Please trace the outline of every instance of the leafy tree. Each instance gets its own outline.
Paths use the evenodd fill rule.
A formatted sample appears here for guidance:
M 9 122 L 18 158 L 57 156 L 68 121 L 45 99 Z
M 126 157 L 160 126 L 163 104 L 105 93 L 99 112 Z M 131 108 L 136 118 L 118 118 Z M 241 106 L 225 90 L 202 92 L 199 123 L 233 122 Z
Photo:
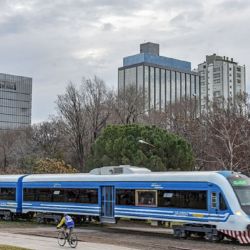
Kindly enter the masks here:
M 106 128 L 96 141 L 92 148 L 92 152 L 88 162 L 88 168 L 90 169 L 107 165 L 122 165 L 127 164 L 146 167 L 154 171 L 179 170 L 191 170 L 194 162 L 193 155 L 190 145 L 182 138 L 173 134 L 168 133 L 160 128 L 134 124 L 132 125 L 111 125 Z M 149 144 L 141 144 L 138 140 L 144 140 Z
M 52 159 L 42 159 L 40 160 L 39 160 L 35 163 L 34 168 L 32 172 L 36 174 L 51 173 L 77 173 L 77 170 L 71 166 L 64 163 L 66 162 Z

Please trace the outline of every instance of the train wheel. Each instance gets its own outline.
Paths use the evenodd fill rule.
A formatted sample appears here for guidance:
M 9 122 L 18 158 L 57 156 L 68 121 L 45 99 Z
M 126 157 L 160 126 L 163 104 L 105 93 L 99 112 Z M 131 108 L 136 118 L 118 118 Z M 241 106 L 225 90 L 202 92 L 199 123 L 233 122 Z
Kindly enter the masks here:
M 181 237 L 181 230 L 177 229 L 174 229 L 174 237 L 178 239 L 182 238 Z
M 222 233 L 218 233 L 218 241 L 222 241 L 224 239 L 224 235 Z

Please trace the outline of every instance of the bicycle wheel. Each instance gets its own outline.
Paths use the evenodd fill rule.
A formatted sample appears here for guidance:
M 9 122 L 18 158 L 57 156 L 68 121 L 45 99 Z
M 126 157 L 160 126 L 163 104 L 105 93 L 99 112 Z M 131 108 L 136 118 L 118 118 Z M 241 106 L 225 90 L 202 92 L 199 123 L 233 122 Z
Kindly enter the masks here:
M 71 248 L 76 248 L 76 247 L 78 243 L 78 239 L 76 235 L 77 234 L 71 234 L 71 236 L 69 240 L 69 244 Z
M 65 234 L 63 232 L 59 232 L 58 237 L 58 243 L 60 246 L 64 246 L 66 242 Z

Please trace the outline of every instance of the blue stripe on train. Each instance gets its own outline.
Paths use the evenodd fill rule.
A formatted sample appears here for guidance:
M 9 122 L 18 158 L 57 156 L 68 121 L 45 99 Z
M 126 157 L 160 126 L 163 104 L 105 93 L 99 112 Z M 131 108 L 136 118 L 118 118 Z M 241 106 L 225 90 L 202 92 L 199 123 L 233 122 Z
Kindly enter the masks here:
M 143 213 L 121 212 L 116 212 L 115 215 L 115 217 L 134 217 L 143 218 L 147 219 L 148 217 L 161 220 L 161 219 L 170 220 L 186 220 L 206 222 L 212 221 L 215 222 L 224 222 L 227 220 L 228 216 L 223 218 L 209 217 L 201 217 L 187 216 L 183 216 L 165 215 L 159 215 L 151 213 L 147 213 L 141 214 Z
M 100 212 L 100 211 L 83 210 L 75 209 L 70 208 L 70 207 L 66 209 L 67 208 L 58 208 L 58 209 L 47 207 L 41 207 L 27 206 L 23 206 L 23 211 L 41 211 L 46 212 L 44 211 L 53 212 L 69 212 L 83 214 L 90 214 L 99 216 Z

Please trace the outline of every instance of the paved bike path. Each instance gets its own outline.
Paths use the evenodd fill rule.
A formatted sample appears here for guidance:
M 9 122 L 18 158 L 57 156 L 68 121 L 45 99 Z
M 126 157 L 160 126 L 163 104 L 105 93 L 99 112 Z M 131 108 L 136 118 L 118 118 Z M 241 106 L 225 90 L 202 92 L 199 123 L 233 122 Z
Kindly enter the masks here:
M 71 249 L 67 243 L 64 247 L 60 247 L 57 243 L 57 239 L 55 238 L 50 238 L 35 236 L 18 234 L 6 233 L 2 233 L 1 231 L 0 236 L 0 244 L 4 244 L 9 245 L 23 247 L 35 250 L 52 250 L 61 249 L 59 250 L 67 249 Z M 135 250 L 135 249 L 117 246 L 113 245 L 105 244 L 94 243 L 84 242 L 78 242 L 78 244 L 77 249 L 92 250 Z

